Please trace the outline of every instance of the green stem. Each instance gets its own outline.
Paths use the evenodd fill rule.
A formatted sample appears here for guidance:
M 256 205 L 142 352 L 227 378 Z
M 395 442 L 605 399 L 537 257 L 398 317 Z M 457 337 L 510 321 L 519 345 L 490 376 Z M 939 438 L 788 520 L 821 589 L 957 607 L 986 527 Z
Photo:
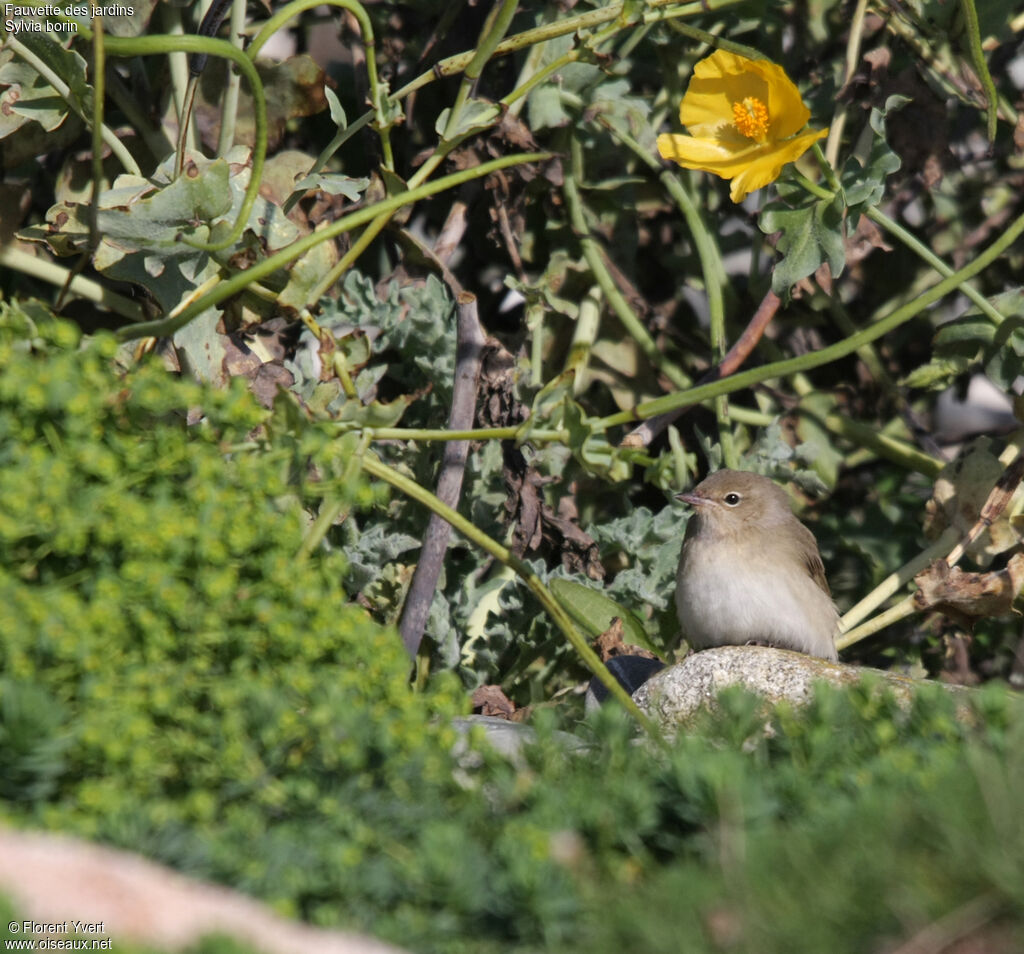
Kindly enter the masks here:
M 848 33 L 843 80 L 844 87 L 849 84 L 858 67 L 868 0 L 857 0 Z M 847 102 L 837 102 L 835 111 L 826 142 L 825 157 L 830 166 L 834 167 L 836 164 L 848 113 Z
M 234 71 L 229 70 L 222 98 L 221 113 L 221 124 L 218 137 L 217 156 L 224 157 L 233 147 L 241 85 L 241 76 Z M 245 24 L 246 4 L 245 0 L 233 0 L 231 12 L 228 42 L 241 51 L 245 45 L 242 34 Z
M 165 319 L 119 329 L 118 335 L 123 341 L 148 336 L 166 336 L 172 334 L 208 308 L 243 290 L 250 282 L 259 281 L 304 254 L 320 242 L 329 241 L 383 213 L 388 213 L 425 198 L 504 168 L 530 162 L 543 161 L 551 157 L 549 153 L 530 153 L 507 156 L 458 172 L 346 215 L 326 228 L 305 236 L 286 248 L 258 262 L 247 270 L 238 272 L 192 303 L 173 319 Z
M 514 426 L 456 430 L 420 428 L 394 428 L 374 427 L 368 430 L 374 440 L 404 440 L 449 441 L 469 440 L 473 441 L 494 440 L 515 440 L 521 428 L 519 424 Z M 568 430 L 552 429 L 536 429 L 530 431 L 530 442 L 549 442 L 566 443 L 570 440 Z
M 670 24 L 672 29 L 682 35 L 711 47 L 731 52 L 752 60 L 768 60 L 767 56 L 755 48 L 719 36 L 691 25 L 672 20 Z
M 289 20 L 308 9 L 323 5 L 335 6 L 351 12 L 359 25 L 366 57 L 366 66 L 372 112 L 370 116 L 375 119 L 378 132 L 381 142 L 384 166 L 393 171 L 394 165 L 388 124 L 384 106 L 385 88 L 380 82 L 377 71 L 375 41 L 372 22 L 363 5 L 355 0 L 293 0 L 278 11 L 266 22 L 250 43 L 247 52 L 249 58 L 254 59 L 264 44 Z M 312 171 L 321 171 L 315 167 Z M 358 129 L 365 123 L 360 123 Z
M 491 12 L 482 31 L 479 47 L 466 70 L 455 101 L 449 112 L 445 130 L 437 147 L 406 184 L 413 190 L 426 181 L 463 138 L 456 135 L 461 114 L 473 85 L 507 29 L 516 10 L 517 0 L 503 0 Z M 307 296 L 307 307 L 312 307 L 326 292 L 352 265 L 387 225 L 393 213 L 384 213 L 374 219 L 336 264 L 328 271 Z M 306 3 L 310 0 L 295 0 L 300 3 Z
M 172 96 L 178 118 L 183 119 L 188 112 L 186 102 L 190 76 L 187 57 L 180 51 L 170 50 L 167 57 Z M 157 9 L 160 13 L 165 32 L 176 39 L 187 35 L 182 15 L 183 8 L 173 4 L 166 3 L 158 5 Z M 188 123 L 180 132 L 186 150 L 193 152 L 196 148 L 193 123 Z M 88 37 L 88 32 L 80 27 L 79 32 Z
M 174 151 L 174 147 L 163 127 L 156 125 L 137 100 L 126 83 L 115 70 L 108 70 L 107 80 L 109 97 L 116 104 L 136 133 L 146 145 L 154 162 L 158 163 Z
M 933 480 L 944 467 L 943 462 L 936 459 L 912 446 L 881 433 L 874 427 L 833 412 L 821 418 L 804 408 L 798 408 L 797 412 L 805 416 L 811 417 L 829 431 L 850 441 L 861 447 L 869 449 L 879 456 L 891 461 L 909 471 L 919 473 Z
M 613 676 L 578 631 L 568 615 L 530 566 L 483 532 L 434 495 L 368 452 L 361 457 L 363 469 L 368 473 L 386 482 L 438 515 L 468 540 L 517 573 L 535 595 L 571 644 L 590 671 L 602 681 L 612 694 L 655 739 L 661 738 L 658 730 L 648 717 L 643 714 L 629 695 Z
M 985 93 L 987 100 L 987 136 L 990 143 L 994 143 L 996 135 L 998 107 L 998 94 L 984 55 L 977 12 L 974 0 L 960 0 L 960 7 L 964 17 L 969 48 L 974 67 Z
M 815 281 L 813 305 L 823 305 L 832 316 L 838 329 L 844 336 L 856 333 L 857 327 L 840 298 L 822 288 L 821 284 Z M 873 345 L 858 349 L 857 356 L 865 365 L 873 378 L 893 400 L 900 401 L 901 395 Z
M 837 638 L 836 643 L 837 650 L 842 650 L 867 637 L 917 612 L 917 608 L 913 596 L 908 596 L 894 606 L 863 624 Z
M 131 321 L 141 321 L 145 314 L 137 302 L 115 293 L 93 280 L 75 274 L 68 283 L 70 272 L 65 267 L 10 246 L 2 246 L 0 250 L 0 265 L 17 270 L 32 277 L 62 288 L 66 286 L 68 292 L 80 298 L 97 303 Z
M 503 40 L 493 51 L 494 56 L 505 55 L 555 38 L 586 31 L 618 19 L 624 10 L 624 2 L 615 2 L 604 7 L 528 30 Z M 705 0 L 677 5 L 675 0 L 648 0 L 642 19 L 645 24 L 694 16 L 701 16 L 742 3 L 746 0 Z M 457 75 L 463 72 L 475 56 L 475 51 L 468 51 L 444 59 L 391 95 L 390 100 L 396 102 L 440 78 Z M 624 29 L 632 24 L 622 23 Z
M 798 182 L 807 192 L 820 199 L 831 200 L 835 198 L 835 192 L 827 189 L 815 183 L 800 172 L 793 166 L 789 172 L 794 181 Z
M 387 212 L 379 215 L 371 221 L 359 236 L 350 246 L 342 257 L 307 294 L 305 303 L 307 308 L 314 308 L 320 300 L 326 293 L 352 265 L 385 227 L 392 217 L 393 212 Z
M 331 527 L 346 510 L 347 502 L 342 498 L 331 496 L 322 501 L 319 512 L 312 525 L 308 528 L 296 557 L 297 562 L 305 561 L 320 544 Z M 352 486 L 361 467 L 363 457 L 371 442 L 368 435 L 363 435 L 356 452 L 347 463 L 341 476 L 341 486 L 347 488 Z
M 545 66 L 519 85 L 511 92 L 501 99 L 501 103 L 505 106 L 509 106 L 526 96 L 540 83 L 556 72 L 568 65 L 579 60 L 587 51 L 579 49 L 573 49 Z
M 204 53 L 229 59 L 236 63 L 249 82 L 253 98 L 255 129 L 255 145 L 253 150 L 251 176 L 235 223 L 225 238 L 214 243 L 186 242 L 191 246 L 204 251 L 216 251 L 229 247 L 238 239 L 245 227 L 256 199 L 261 182 L 267 147 L 267 121 L 265 97 L 262 84 L 252 62 L 248 57 L 225 40 L 196 36 L 174 36 L 161 35 L 132 38 L 107 37 L 105 45 L 108 52 L 115 56 L 128 56 L 165 55 L 169 52 Z M 79 32 L 91 38 L 92 32 L 83 26 Z
M 645 402 L 631 409 L 594 422 L 595 429 L 600 430 L 645 419 L 681 407 L 705 401 L 723 393 L 729 393 L 755 385 L 774 377 L 782 377 L 821 366 L 845 357 L 864 345 L 879 338 L 913 318 L 929 306 L 984 270 L 1016 241 L 1024 231 L 1024 215 L 1020 215 L 1002 234 L 971 262 L 864 330 L 823 349 L 736 374 L 720 380 Z
M 625 299 L 605 265 L 599 246 L 591 234 L 585 218 L 578 182 L 582 175 L 582 149 L 578 139 L 573 137 L 571 141 L 571 168 L 564 172 L 563 192 L 571 226 L 575 233 L 592 274 L 627 331 L 634 339 L 653 366 L 661 371 L 672 383 L 681 388 L 688 387 L 691 382 L 682 370 L 666 359 Z
M 563 367 L 563 372 L 572 372 L 574 376 L 573 383 L 573 392 L 576 396 L 581 392 L 587 367 L 589 363 L 593 346 L 599 334 L 602 296 L 600 286 L 592 286 L 581 300 L 571 343 Z
M 660 180 L 681 211 L 688 225 L 701 266 L 704 284 L 708 297 L 712 359 L 717 364 L 726 352 L 725 312 L 723 291 L 727 280 L 720 253 L 711 231 L 706 227 L 695 202 L 674 172 L 661 168 L 659 163 L 630 136 L 609 123 L 601 122 L 612 135 L 631 150 L 653 170 L 658 171 Z M 714 398 L 714 403 L 719 440 L 725 467 L 738 469 L 738 455 L 733 437 L 728 399 L 724 394 Z M 678 28 L 683 24 L 673 23 Z
M 953 270 L 926 245 L 919 240 L 910 232 L 875 206 L 866 210 L 863 214 L 890 233 L 945 278 L 953 274 Z M 812 148 L 822 170 L 832 189 L 831 192 L 815 184 L 799 173 L 795 173 L 795 179 L 809 192 L 819 198 L 832 199 L 841 189 L 830 164 L 821 151 L 819 144 L 815 143 Z M 1004 316 L 970 285 L 965 282 L 961 290 L 985 314 L 998 324 L 1005 320 Z
M 823 418 L 802 407 L 795 407 L 793 413 L 813 418 L 820 426 L 879 456 L 892 461 L 907 470 L 919 473 L 933 480 L 945 465 L 937 460 L 905 442 L 890 436 L 872 426 L 851 419 L 837 413 L 828 414 Z M 766 427 L 776 423 L 783 414 L 768 413 L 739 406 L 730 405 L 730 416 L 739 423 L 760 427 Z
M 953 274 L 953 269 L 901 225 L 890 218 L 878 208 L 871 208 L 865 213 L 868 218 L 883 228 L 913 251 L 941 275 L 946 278 Z M 971 285 L 966 282 L 960 287 L 964 294 L 988 317 L 997 324 L 1001 324 L 1006 318 L 988 300 Z
M 371 221 L 342 257 L 307 294 L 306 307 L 314 307 L 321 297 L 338 281 L 389 223 L 393 215 L 393 211 L 387 211 L 380 214 Z M 407 186 L 411 191 L 423 184 L 442 162 L 447 155 L 458 144 L 458 140 L 442 141 L 435 150 L 408 181 Z
M 8 35 L 4 40 L 4 47 L 10 49 L 29 64 L 57 93 L 80 118 L 91 126 L 92 117 L 85 114 L 66 83 L 39 58 L 13 35 Z M 126 172 L 141 177 L 141 170 L 125 146 L 109 128 L 101 124 L 100 129 L 103 141 L 117 158 Z M 93 38 L 90 30 L 89 39 Z
M 471 60 L 465 69 L 455 102 L 451 108 L 442 140 L 454 140 L 461 114 L 473 86 L 479 78 L 486 64 L 493 55 L 498 45 L 507 32 L 518 5 L 518 0 L 498 0 L 489 12 L 481 32 L 476 49 Z
M 631 136 L 617 127 L 598 117 L 598 121 L 617 141 L 628 148 L 653 171 L 658 173 L 659 179 L 682 213 L 690 232 L 691 240 L 697 253 L 708 298 L 709 310 L 714 320 L 724 322 L 724 292 L 728 285 L 728 280 L 714 233 L 707 226 L 694 199 L 673 170 L 663 168 L 661 164 Z
M 815 156 L 820 166 L 833 195 L 841 190 L 841 186 L 836 176 L 833 168 L 826 158 L 821 148 L 820 143 L 815 142 L 812 147 Z
M 945 558 L 956 544 L 960 536 L 959 532 L 953 528 L 947 528 L 939 539 L 916 557 L 882 581 L 870 593 L 844 614 L 840 622 L 840 631 L 846 633 L 837 644 L 837 648 L 844 648 L 857 640 L 850 636 L 857 632 L 856 625 L 910 582 L 919 573 L 936 560 Z M 865 635 L 878 630 L 873 629 L 863 634 Z
M 103 19 L 101 15 L 93 17 L 92 21 L 95 27 L 92 40 L 93 60 L 93 92 L 91 142 L 91 152 L 92 192 L 90 200 L 89 218 L 90 226 L 90 249 L 95 250 L 98 246 L 101 238 L 98 227 L 100 203 L 103 181 L 103 163 L 102 154 L 105 98 L 106 94 L 106 68 L 104 42 Z
M 325 169 L 329 160 L 348 139 L 371 122 L 373 118 L 373 113 L 369 112 L 337 132 L 331 141 L 317 157 L 310 169 L 308 175 L 319 173 Z M 292 192 L 284 204 L 283 210 L 287 215 L 294 206 L 305 194 L 305 190 Z

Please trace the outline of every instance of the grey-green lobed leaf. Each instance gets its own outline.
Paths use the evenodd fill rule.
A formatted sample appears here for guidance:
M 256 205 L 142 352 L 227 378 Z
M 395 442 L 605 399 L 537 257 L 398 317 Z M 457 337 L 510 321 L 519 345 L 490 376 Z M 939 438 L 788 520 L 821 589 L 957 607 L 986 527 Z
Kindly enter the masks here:
M 331 195 L 341 195 L 353 202 L 358 201 L 370 182 L 369 177 L 355 178 L 335 173 L 315 173 L 304 178 L 295 184 L 295 191 L 301 193 L 311 189 L 319 189 Z
M 886 139 L 886 117 L 899 110 L 910 100 L 905 96 L 893 95 L 888 98 L 883 109 L 873 108 L 869 118 L 870 127 L 874 133 L 868 156 L 862 161 L 855 157 L 848 159 L 840 175 L 840 180 L 851 221 L 855 222 L 857 217 L 868 209 L 878 205 L 884 195 L 886 178 L 901 167 L 900 157 L 890 148 Z
M 776 247 L 783 257 L 773 270 L 772 287 L 774 292 L 781 297 L 787 296 L 791 287 L 802 279 L 814 273 L 822 264 L 827 262 L 833 276 L 839 276 L 845 264 L 845 250 L 843 240 L 843 205 L 841 195 L 827 199 L 810 197 L 797 208 L 788 208 L 780 201 L 769 206 L 762 215 L 759 224 L 762 231 L 768 234 L 780 232 Z

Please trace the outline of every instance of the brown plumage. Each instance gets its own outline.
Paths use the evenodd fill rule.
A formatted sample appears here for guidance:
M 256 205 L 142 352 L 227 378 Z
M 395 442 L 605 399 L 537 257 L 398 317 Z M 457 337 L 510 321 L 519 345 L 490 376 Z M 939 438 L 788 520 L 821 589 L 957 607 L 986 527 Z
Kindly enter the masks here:
M 814 535 L 793 515 L 785 492 L 768 478 L 746 472 L 720 470 L 679 498 L 695 508 L 686 530 L 677 577 L 676 606 L 682 630 L 693 648 L 763 643 L 833 660 L 837 658 L 834 642 L 839 617 L 832 600 Z

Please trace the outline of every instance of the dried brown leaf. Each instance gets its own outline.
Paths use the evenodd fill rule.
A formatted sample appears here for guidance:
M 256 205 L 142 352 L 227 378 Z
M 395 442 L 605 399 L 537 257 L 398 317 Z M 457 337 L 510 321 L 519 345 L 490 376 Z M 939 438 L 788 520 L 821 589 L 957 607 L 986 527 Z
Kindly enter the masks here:
M 509 720 L 513 720 L 516 710 L 516 706 L 505 694 L 499 685 L 485 685 L 475 690 L 471 699 L 473 713 Z
M 1003 570 L 980 573 L 965 572 L 956 567 L 950 568 L 944 560 L 937 561 L 914 578 L 919 588 L 913 599 L 920 610 L 937 610 L 968 629 L 980 618 L 1001 617 L 1017 612 L 1012 604 L 1024 585 L 1024 554 L 1018 553 L 1013 556 Z
M 640 656 L 651 659 L 658 659 L 656 655 L 648 650 L 632 644 L 625 643 L 623 639 L 624 628 L 620 617 L 615 617 L 608 628 L 595 641 L 594 646 L 602 661 L 606 662 L 615 656 L 628 655 Z
M 987 526 L 967 547 L 967 554 L 981 566 L 987 566 L 996 555 L 1017 546 L 1021 539 L 1005 512 L 1017 484 L 1012 479 L 1017 469 L 1007 469 L 990 449 L 992 442 L 987 438 L 979 438 L 970 445 L 965 452 L 943 469 L 936 481 L 932 497 L 926 505 L 925 532 L 931 539 L 936 539 L 948 527 L 954 527 L 965 540 L 983 517 Z M 1008 476 L 1013 486 L 1005 484 Z

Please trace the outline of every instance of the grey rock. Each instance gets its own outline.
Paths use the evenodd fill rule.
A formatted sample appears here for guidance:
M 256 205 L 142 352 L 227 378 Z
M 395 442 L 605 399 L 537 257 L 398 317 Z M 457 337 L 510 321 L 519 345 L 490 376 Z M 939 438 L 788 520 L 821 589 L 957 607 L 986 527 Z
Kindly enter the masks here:
M 633 694 L 633 701 L 669 735 L 684 726 L 702 710 L 714 710 L 717 696 L 724 688 L 737 686 L 762 696 L 770 706 L 784 701 L 799 707 L 812 701 L 814 683 L 823 681 L 838 687 L 853 685 L 869 674 L 877 680 L 880 687 L 892 691 L 898 701 L 909 704 L 915 689 L 923 685 L 940 686 L 952 692 L 967 693 L 966 689 L 926 680 L 917 680 L 885 671 L 833 662 L 791 651 L 751 645 L 718 647 L 691 654 L 682 661 L 656 674 Z
M 529 725 L 491 716 L 473 715 L 452 719 L 453 727 L 460 733 L 454 751 L 462 768 L 476 768 L 480 758 L 472 750 L 468 736 L 474 728 L 482 729 L 487 743 L 496 751 L 518 767 L 525 765 L 522 753 L 523 748 L 535 739 L 535 732 Z M 564 745 L 567 751 L 576 752 L 586 749 L 586 742 L 566 732 L 559 732 L 555 735 Z

